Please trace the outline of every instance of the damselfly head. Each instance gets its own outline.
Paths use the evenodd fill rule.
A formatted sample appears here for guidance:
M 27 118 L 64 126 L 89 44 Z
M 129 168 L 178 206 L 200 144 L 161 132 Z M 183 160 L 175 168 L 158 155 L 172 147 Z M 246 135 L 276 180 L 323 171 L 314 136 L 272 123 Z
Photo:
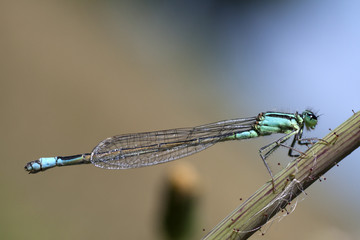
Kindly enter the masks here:
M 314 129 L 317 124 L 318 120 L 318 116 L 316 116 L 313 112 L 309 110 L 305 110 L 302 114 L 302 119 L 303 117 L 304 123 L 305 125 L 308 130 Z

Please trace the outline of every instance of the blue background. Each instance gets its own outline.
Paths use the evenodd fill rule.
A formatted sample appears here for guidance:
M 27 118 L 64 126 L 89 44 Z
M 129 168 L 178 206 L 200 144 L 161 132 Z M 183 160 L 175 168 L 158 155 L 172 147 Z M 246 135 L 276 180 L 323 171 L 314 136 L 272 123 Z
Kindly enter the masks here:
M 1 11 L 1 96 L 2 166 L 0 174 L 2 196 L 0 200 L 0 235 L 2 239 L 100 239 L 158 239 L 157 212 L 162 206 L 161 197 L 165 173 L 176 163 L 126 171 L 108 171 L 87 166 L 54 169 L 35 175 L 27 175 L 22 168 L 26 163 L 39 157 L 76 154 L 90 151 L 101 140 L 115 134 L 146 131 L 198 125 L 225 119 L 254 116 L 263 111 L 299 112 L 309 108 L 319 114 L 319 124 L 314 131 L 306 132 L 305 136 L 323 137 L 359 109 L 360 4 L 356 1 L 318 1 L 224 1 L 105 1 L 79 2 L 59 1 L 44 3 L 36 1 L 20 1 L 2 4 Z M 360 155 L 358 149 L 325 175 L 327 180 L 315 184 L 307 190 L 308 194 L 293 213 L 279 223 L 273 224 L 266 234 L 266 239 L 357 239 L 358 233 L 360 191 L 355 186 L 360 180 L 358 172 Z M 182 160 L 193 164 L 198 173 L 201 199 L 199 206 L 198 237 L 205 233 L 240 204 L 239 198 L 246 199 L 269 178 L 256 151 L 277 136 L 242 142 L 223 144 Z M 287 161 L 286 150 L 280 151 L 273 156 Z M 256 232 L 254 239 L 265 239 Z

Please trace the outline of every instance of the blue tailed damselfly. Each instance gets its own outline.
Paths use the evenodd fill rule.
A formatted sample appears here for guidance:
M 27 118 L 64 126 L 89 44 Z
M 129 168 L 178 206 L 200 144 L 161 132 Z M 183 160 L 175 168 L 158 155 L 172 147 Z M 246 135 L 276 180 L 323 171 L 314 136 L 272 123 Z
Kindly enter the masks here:
M 109 169 L 124 169 L 148 166 L 163 163 L 177 159 L 196 153 L 209 147 L 217 143 L 232 140 L 239 140 L 253 138 L 278 133 L 287 134 L 278 140 L 263 147 L 259 151 L 262 159 L 273 180 L 273 175 L 265 159 L 289 138 L 294 136 L 293 140 L 289 149 L 288 155 L 294 157 L 293 151 L 295 143 L 302 144 L 307 144 L 309 141 L 301 139 L 304 127 L 308 129 L 314 129 L 317 124 L 317 116 L 307 109 L 303 113 L 262 112 L 255 117 L 226 120 L 190 128 L 182 128 L 150 132 L 118 135 L 106 139 L 102 141 L 89 153 L 63 157 L 48 157 L 39 159 L 26 164 L 25 170 L 31 173 L 36 173 L 57 166 L 62 166 L 93 163 L 97 167 Z

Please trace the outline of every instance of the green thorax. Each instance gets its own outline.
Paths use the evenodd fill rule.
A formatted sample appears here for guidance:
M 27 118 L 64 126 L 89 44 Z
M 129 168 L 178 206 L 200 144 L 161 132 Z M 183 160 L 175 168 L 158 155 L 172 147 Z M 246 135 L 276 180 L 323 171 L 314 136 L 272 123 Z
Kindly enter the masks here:
M 287 113 L 271 112 L 266 112 L 258 114 L 257 121 L 255 128 L 259 133 L 259 135 L 268 135 L 274 133 L 283 133 L 287 134 L 300 129 L 303 128 L 304 122 L 303 118 L 297 112 L 294 114 Z

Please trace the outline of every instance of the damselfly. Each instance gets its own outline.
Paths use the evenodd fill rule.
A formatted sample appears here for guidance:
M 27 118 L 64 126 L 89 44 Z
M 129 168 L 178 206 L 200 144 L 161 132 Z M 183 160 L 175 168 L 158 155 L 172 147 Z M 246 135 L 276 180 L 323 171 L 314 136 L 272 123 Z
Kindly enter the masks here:
M 118 135 L 106 139 L 100 142 L 90 153 L 61 157 L 46 157 L 27 163 L 24 169 L 30 173 L 36 173 L 57 166 L 65 166 L 91 163 L 98 167 L 109 169 L 123 169 L 143 167 L 167 162 L 181 158 L 201 151 L 219 142 L 247 139 L 268 135 L 275 133 L 281 133 L 286 134 L 276 141 L 262 147 L 259 151 L 261 157 L 273 180 L 273 175 L 266 161 L 267 157 L 287 140 L 293 136 L 292 144 L 288 146 L 289 150 L 288 155 L 294 157 L 299 155 L 293 154 L 294 144 L 308 144 L 310 139 L 302 140 L 301 138 L 305 126 L 308 130 L 314 129 L 318 122 L 317 117 L 313 112 L 307 110 L 300 114 L 296 113 L 264 112 L 259 114 L 255 117 L 226 120 L 190 128 L 182 128 L 158 131 Z

